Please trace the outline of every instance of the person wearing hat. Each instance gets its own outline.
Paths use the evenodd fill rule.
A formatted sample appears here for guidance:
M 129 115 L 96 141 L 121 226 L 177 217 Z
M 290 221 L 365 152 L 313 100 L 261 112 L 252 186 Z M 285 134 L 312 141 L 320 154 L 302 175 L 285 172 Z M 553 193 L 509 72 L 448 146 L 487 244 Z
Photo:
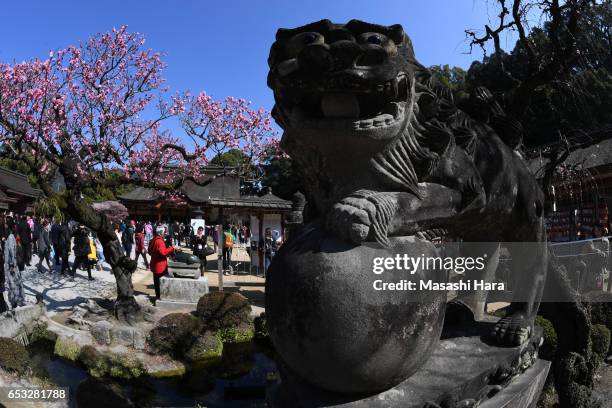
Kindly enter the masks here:
M 168 266 L 167 257 L 172 254 L 175 250 L 174 246 L 166 246 L 166 244 L 163 237 L 166 231 L 165 227 L 160 225 L 156 228 L 154 238 L 149 242 L 148 252 L 150 256 L 150 263 L 149 261 L 150 268 L 153 274 L 154 284 L 156 299 L 160 299 L 160 280 L 162 276 L 167 275 L 168 271 Z

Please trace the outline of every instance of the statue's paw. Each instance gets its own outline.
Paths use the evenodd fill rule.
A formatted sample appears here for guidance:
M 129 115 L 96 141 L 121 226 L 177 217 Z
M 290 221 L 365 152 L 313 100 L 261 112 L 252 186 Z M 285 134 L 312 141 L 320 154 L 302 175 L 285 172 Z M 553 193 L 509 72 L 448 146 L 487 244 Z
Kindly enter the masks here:
M 355 196 L 349 196 L 334 205 L 327 216 L 327 228 L 334 233 L 340 238 L 346 240 L 359 244 L 368 238 L 376 210 L 375 205 L 366 198 Z
M 503 318 L 497 322 L 492 331 L 491 336 L 497 344 L 507 346 L 518 346 L 526 342 L 531 336 L 533 327 L 531 321 L 521 313 L 517 313 Z

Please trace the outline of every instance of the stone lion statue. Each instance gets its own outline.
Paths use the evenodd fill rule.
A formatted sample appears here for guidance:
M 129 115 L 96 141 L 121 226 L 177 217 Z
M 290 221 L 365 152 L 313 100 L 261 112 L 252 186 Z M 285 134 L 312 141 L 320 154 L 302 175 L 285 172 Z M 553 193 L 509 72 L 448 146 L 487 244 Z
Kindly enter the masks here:
M 479 87 L 464 101 L 454 102 L 452 92 L 434 79 L 429 71 L 416 60 L 412 43 L 400 25 L 383 26 L 354 20 L 342 25 L 323 20 L 293 29 L 280 29 L 270 51 L 268 83 L 275 96 L 273 116 L 284 131 L 281 147 L 298 163 L 306 190 L 308 213 L 314 215 L 299 233 L 293 236 L 276 257 L 268 277 L 266 306 L 272 338 L 287 366 L 305 378 L 317 378 L 316 385 L 334 391 L 346 392 L 382 390 L 395 385 L 419 368 L 439 337 L 444 313 L 445 296 L 425 293 L 374 294 L 362 281 L 371 279 L 371 257 L 400 252 L 424 254 L 435 251 L 430 240 L 446 235 L 472 242 L 530 242 L 513 265 L 524 271 L 516 289 L 522 298 L 512 303 L 509 315 L 497 323 L 491 335 L 498 344 L 517 345 L 526 341 L 531 334 L 545 278 L 546 264 L 543 195 L 516 148 L 521 144 L 521 125 L 507 117 L 489 91 Z

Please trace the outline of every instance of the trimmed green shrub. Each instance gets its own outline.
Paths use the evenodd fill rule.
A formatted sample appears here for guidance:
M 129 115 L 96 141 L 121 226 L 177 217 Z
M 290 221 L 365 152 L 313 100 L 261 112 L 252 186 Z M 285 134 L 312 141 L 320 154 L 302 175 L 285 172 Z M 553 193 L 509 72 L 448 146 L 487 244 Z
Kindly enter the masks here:
M 544 359 L 552 361 L 554 357 L 557 346 L 557 335 L 554 328 L 553 324 L 548 320 L 538 315 L 535 319 L 535 324 L 543 329 L 543 335 L 544 341 L 542 345 L 539 350 L 539 356 Z
M 30 359 L 27 350 L 19 343 L 9 338 L 0 337 L 0 367 L 7 371 L 16 373 L 20 375 L 24 374 L 28 369 L 30 365 Z
M 147 341 L 149 345 L 155 352 L 169 354 L 178 357 L 183 356 L 190 348 L 193 343 L 197 338 L 201 330 L 201 325 L 198 319 L 190 314 L 182 313 L 171 313 L 161 318 L 156 326 L 149 334 Z
M 612 331 L 612 293 L 608 292 L 599 291 L 597 292 L 591 292 L 585 299 L 588 303 L 591 314 L 591 319 L 593 324 L 602 324 Z
M 599 362 L 603 361 L 606 357 L 610 346 L 610 338 L 611 334 L 608 328 L 601 324 L 594 324 L 591 329 L 591 333 L 592 351 L 598 356 Z
M 197 314 L 206 328 L 212 330 L 217 330 L 225 328 L 238 326 L 245 323 L 249 323 L 251 307 L 247 299 L 243 296 L 237 293 L 225 292 L 211 292 L 201 297 L 198 302 L 197 307 Z

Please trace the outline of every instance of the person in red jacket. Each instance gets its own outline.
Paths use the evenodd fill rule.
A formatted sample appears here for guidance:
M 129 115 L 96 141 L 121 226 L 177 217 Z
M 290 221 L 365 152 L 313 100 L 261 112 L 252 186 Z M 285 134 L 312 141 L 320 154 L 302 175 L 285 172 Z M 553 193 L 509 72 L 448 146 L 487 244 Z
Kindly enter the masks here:
M 154 238 L 149 242 L 148 252 L 151 257 L 150 262 L 150 268 L 153 274 L 156 299 L 160 299 L 160 278 L 168 273 L 168 266 L 167 257 L 173 253 L 175 249 L 174 246 L 166 247 L 163 237 L 165 229 L 162 225 L 156 228 Z

